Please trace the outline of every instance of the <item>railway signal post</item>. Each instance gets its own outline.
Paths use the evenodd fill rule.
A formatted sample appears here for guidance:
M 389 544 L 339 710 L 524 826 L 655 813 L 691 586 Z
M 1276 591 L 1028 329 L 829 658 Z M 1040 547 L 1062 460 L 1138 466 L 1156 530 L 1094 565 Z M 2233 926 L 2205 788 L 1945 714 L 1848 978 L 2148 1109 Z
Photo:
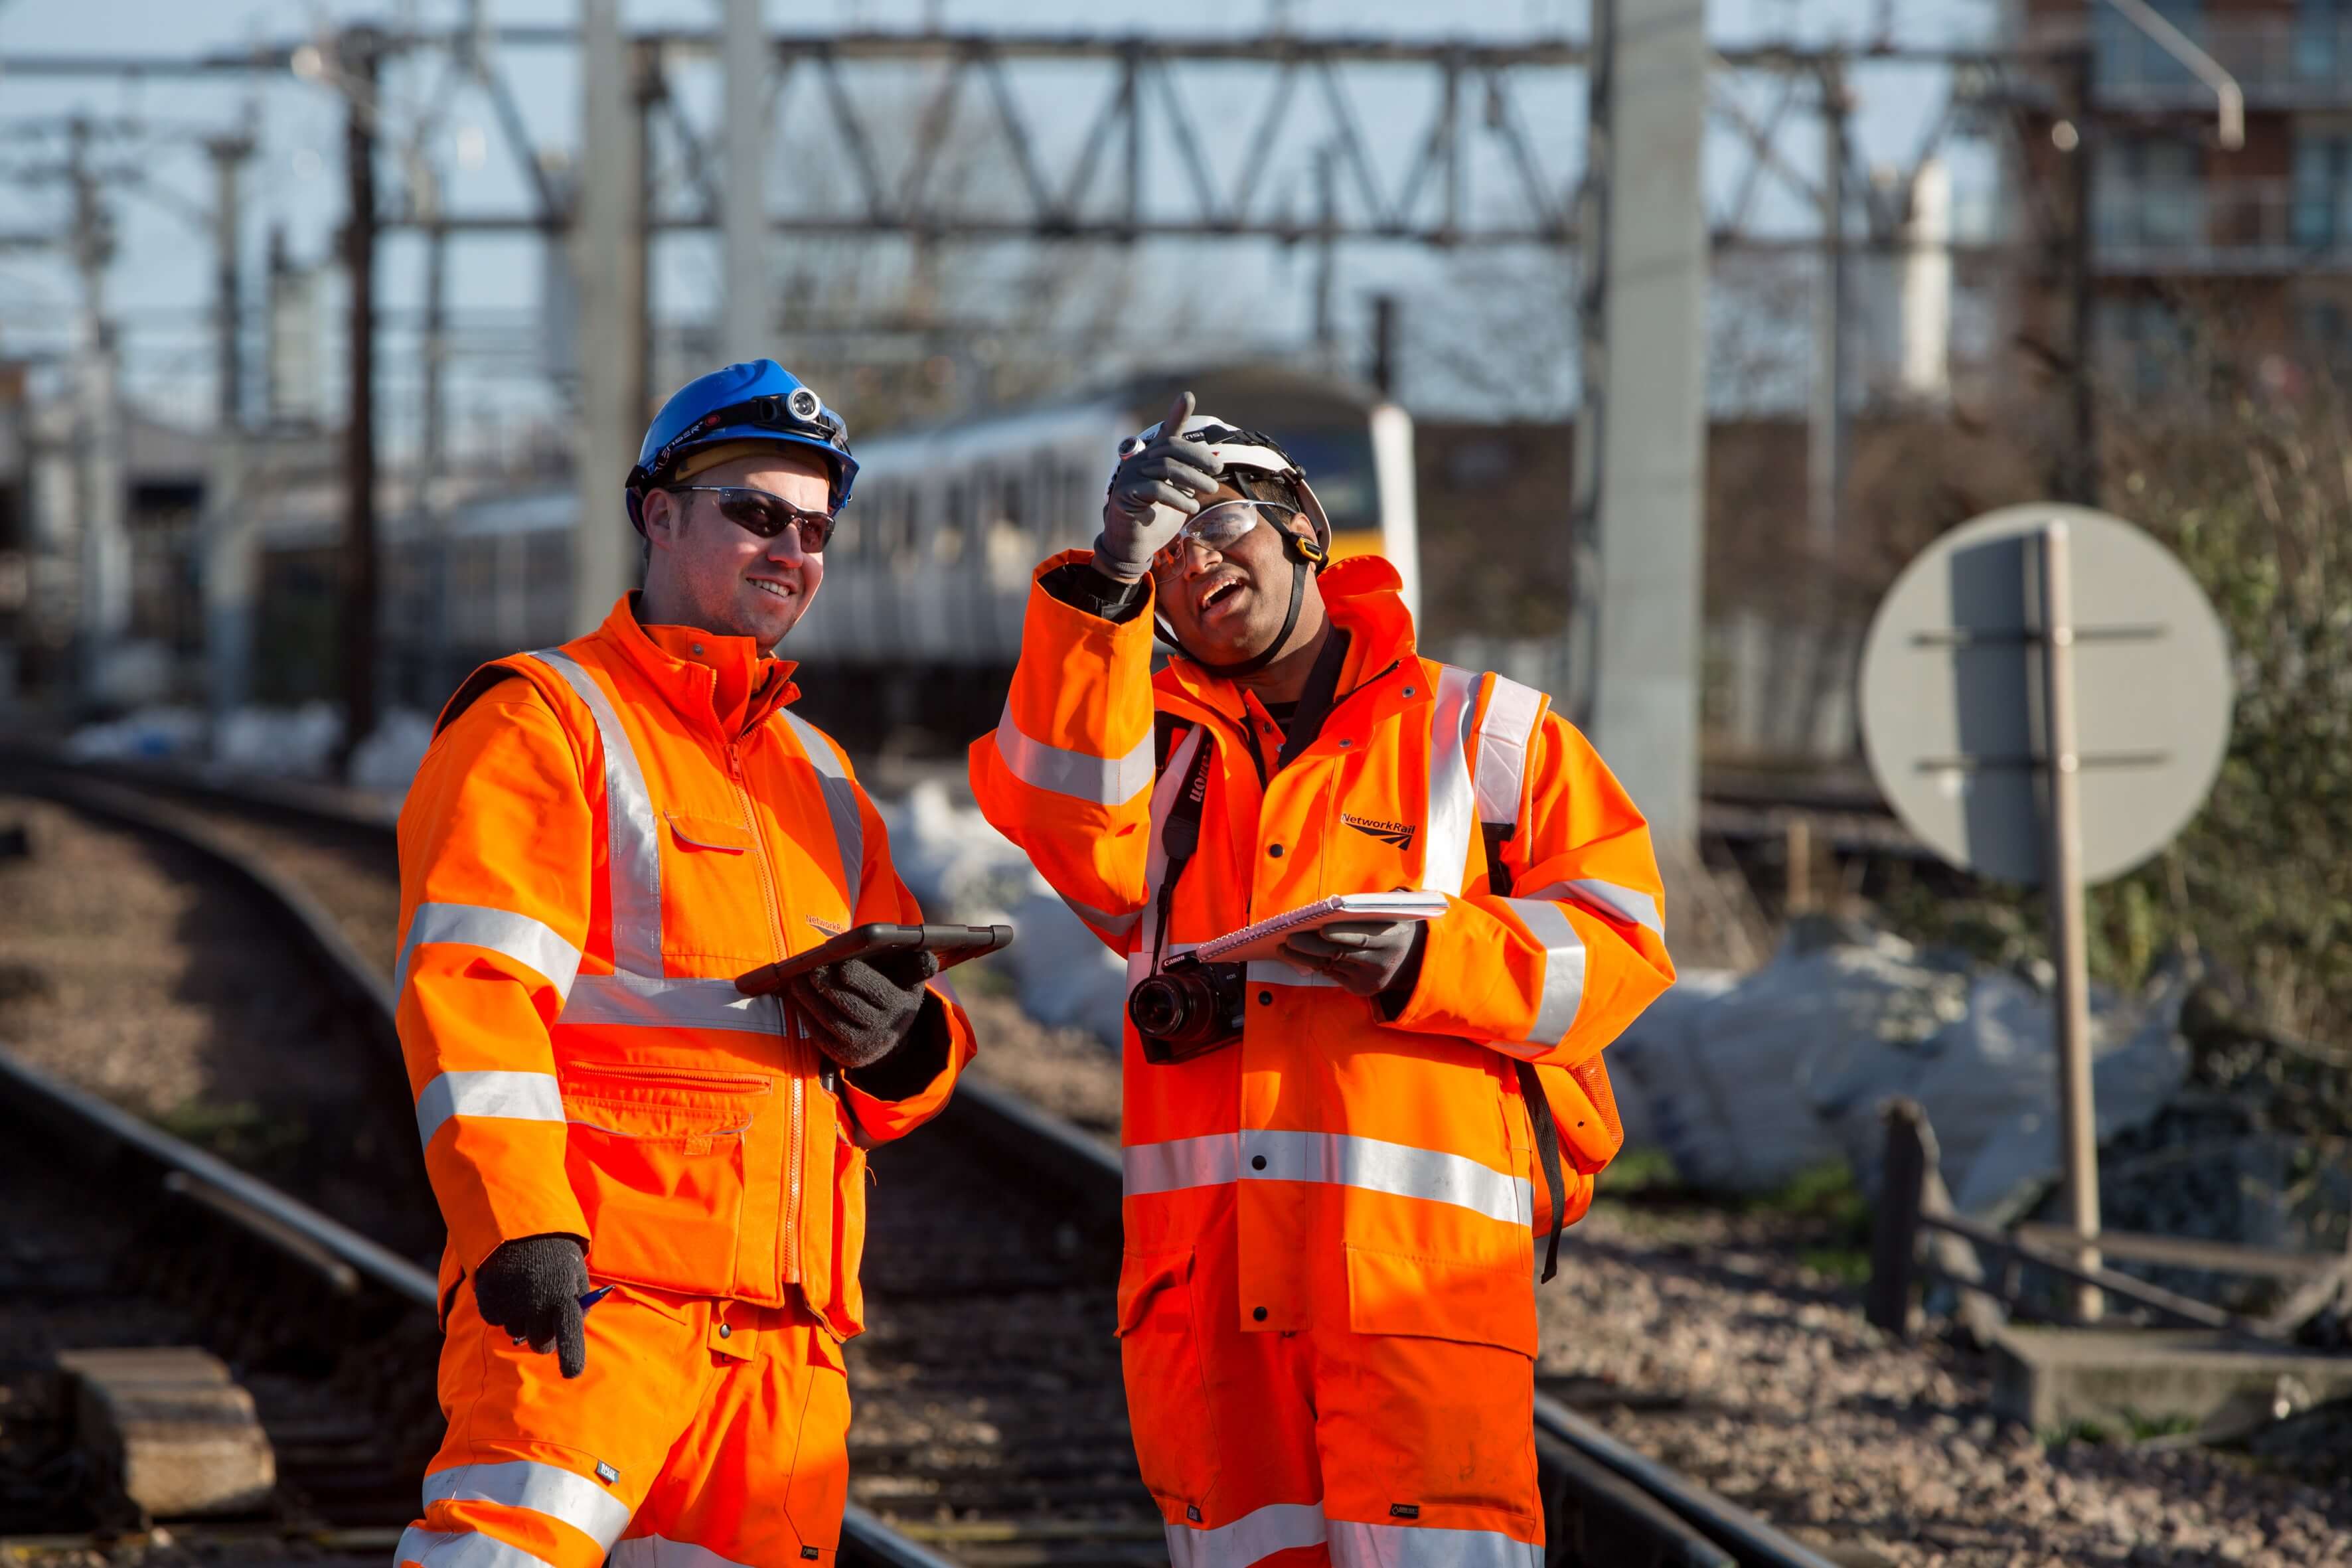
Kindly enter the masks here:
M 2061 1163 L 2078 1268 L 2096 1269 L 2099 1214 L 2084 889 L 2125 873 L 2166 847 L 2204 801 L 2228 747 L 2231 681 L 2224 633 L 2200 590 L 2171 553 L 2128 522 L 2084 507 L 2030 504 L 1996 510 L 1945 535 L 1909 565 L 1882 603 L 1866 644 L 1859 702 L 1868 760 L 1883 792 L 1906 826 L 1946 860 L 1990 878 L 2046 888 L 2050 900 Z M 2097 1286 L 2075 1284 L 2074 1314 L 2087 1323 L 2104 1311 Z

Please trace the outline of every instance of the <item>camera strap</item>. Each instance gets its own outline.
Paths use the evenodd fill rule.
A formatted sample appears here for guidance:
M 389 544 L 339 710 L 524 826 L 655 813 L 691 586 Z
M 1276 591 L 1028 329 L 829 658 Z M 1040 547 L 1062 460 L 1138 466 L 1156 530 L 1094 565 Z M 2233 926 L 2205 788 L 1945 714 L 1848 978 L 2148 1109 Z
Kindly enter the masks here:
M 1214 742 L 1203 728 L 1183 784 L 1171 805 L 1160 833 L 1164 864 L 1156 906 L 1151 971 L 1157 974 L 1163 966 L 1173 892 L 1190 858 L 1197 852 L 1208 772 Z

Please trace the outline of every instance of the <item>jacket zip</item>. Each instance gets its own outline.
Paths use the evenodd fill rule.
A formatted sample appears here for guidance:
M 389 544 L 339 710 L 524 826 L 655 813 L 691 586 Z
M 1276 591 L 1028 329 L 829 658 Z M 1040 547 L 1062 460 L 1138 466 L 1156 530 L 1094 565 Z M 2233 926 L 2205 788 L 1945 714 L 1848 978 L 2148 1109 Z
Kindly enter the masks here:
M 788 1138 L 786 1154 L 788 1180 L 783 1234 L 780 1240 L 781 1263 L 785 1281 L 798 1283 L 801 1276 L 798 1243 L 804 1134 L 805 1076 L 798 1060 L 792 1064 Z M 777 963 L 788 956 L 781 913 L 779 886 L 771 864 L 768 848 L 746 783 L 738 743 L 730 741 L 724 745 L 729 775 L 754 843 L 754 851 L 762 886 L 763 901 L 770 918 L 772 952 Z

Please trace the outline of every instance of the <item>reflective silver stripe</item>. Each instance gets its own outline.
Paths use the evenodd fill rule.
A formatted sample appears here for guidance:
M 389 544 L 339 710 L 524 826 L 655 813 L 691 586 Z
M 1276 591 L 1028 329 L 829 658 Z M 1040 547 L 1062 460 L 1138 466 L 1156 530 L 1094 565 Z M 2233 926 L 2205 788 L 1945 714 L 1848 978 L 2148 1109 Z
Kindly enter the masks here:
M 1160 934 L 1157 925 L 1158 895 L 1167 868 L 1161 833 L 1175 797 L 1184 784 L 1199 746 L 1204 743 L 1205 726 L 1195 725 L 1173 751 L 1154 791 L 1150 807 L 1141 939 L 1139 952 L 1147 961 L 1139 969 L 1132 955 L 1129 966 L 1129 988 L 1149 971 L 1148 957 Z M 1164 956 L 1172 956 L 1179 949 L 1172 943 Z
M 1478 818 L 1468 767 L 1468 755 L 1478 678 L 1470 672 L 1442 665 L 1431 710 L 1422 889 L 1460 896 L 1469 847 Z
M 1134 931 L 1141 919 L 1141 910 L 1122 914 L 1111 914 L 1057 891 L 1057 895 L 1072 912 L 1091 927 L 1114 939 L 1124 939 Z
M 699 1545 L 669 1540 L 656 1533 L 623 1540 L 614 1547 L 607 1559 L 607 1568 L 746 1568 Z
M 1165 1526 L 1171 1568 L 1246 1568 L 1276 1552 L 1322 1544 L 1326 1539 L 1326 1523 L 1320 1503 L 1265 1505 L 1224 1525 L 1204 1530 L 1175 1523 Z
M 600 1548 L 609 1549 L 628 1524 L 633 1509 L 592 1478 L 529 1459 L 461 1465 L 425 1476 L 422 1500 L 428 1510 L 436 1501 L 478 1500 L 517 1508 L 557 1520 L 594 1540 Z
M 1477 819 L 1482 823 L 1515 824 L 1518 821 L 1528 748 L 1548 699 L 1541 692 L 1497 674 L 1478 728 L 1475 781 Z
M 1016 725 L 1008 701 L 995 732 L 997 751 L 1013 774 L 1027 785 L 1088 803 L 1108 805 L 1121 805 L 1152 784 L 1153 737 L 1149 733 L 1123 757 L 1105 758 L 1049 744 L 1026 735 Z
M 565 680 L 587 708 L 597 729 L 604 759 L 607 815 L 612 942 L 614 967 L 655 977 L 663 974 L 660 853 L 656 815 L 633 744 L 602 687 L 581 663 L 558 648 L 530 654 Z
M 412 1526 L 404 1531 L 396 1548 L 396 1561 L 401 1563 L 414 1563 L 425 1568 L 556 1568 L 545 1560 L 487 1534 L 472 1531 L 447 1532 L 424 1531 Z
M 1148 944 L 1135 949 L 1126 956 L 1127 987 L 1130 990 L 1151 972 L 1151 955 Z M 1163 961 L 1170 960 L 1193 950 L 1199 944 L 1187 942 L 1172 942 L 1168 944 L 1161 956 Z
M 1240 1133 L 1222 1133 L 1125 1147 L 1121 1152 L 1124 1193 L 1135 1196 L 1202 1186 L 1231 1184 L 1240 1173 Z
M 1587 952 L 1580 936 L 1556 903 L 1541 900 L 1516 898 L 1503 900 L 1523 921 L 1545 949 L 1546 963 L 1542 991 L 1526 1042 L 1547 1049 L 1559 1044 L 1574 1023 L 1580 1008 L 1587 963 Z
M 1254 1180 L 1310 1181 L 1461 1206 L 1505 1222 L 1529 1223 L 1532 1214 L 1532 1184 L 1461 1155 L 1348 1134 L 1261 1130 L 1192 1137 L 1129 1146 L 1121 1151 L 1125 1195 L 1136 1196 Z
M 845 900 L 854 920 L 863 884 L 863 827 L 858 788 L 821 731 L 788 710 L 782 710 L 781 716 L 797 737 L 805 755 L 820 777 L 844 874 Z
M 1656 901 L 1651 895 L 1597 879 L 1579 879 L 1555 884 L 1531 896 L 1557 899 L 1572 899 L 1606 918 L 1638 924 L 1663 937 L 1663 919 Z
M 730 979 L 659 980 L 625 973 L 579 975 L 558 1019 L 559 1025 L 661 1028 L 693 1028 L 772 1035 L 785 1032 L 781 1003 L 775 996 L 743 996 Z
M 433 943 L 454 943 L 488 949 L 516 961 L 547 980 L 561 995 L 568 993 L 582 956 L 578 948 L 535 918 L 489 907 L 446 903 L 420 903 L 413 916 L 395 965 L 394 995 L 403 988 L 411 957 L 419 946 Z
M 1284 960 L 1250 960 L 1246 966 L 1246 978 L 1250 984 L 1343 989 L 1339 982 L 1325 973 L 1296 968 Z
M 453 1116 L 560 1122 L 566 1121 L 557 1079 L 551 1073 L 499 1070 L 444 1071 L 426 1083 L 417 1096 L 415 1113 L 421 1145 L 429 1145 L 437 1129 Z
M 1498 1532 L 1336 1521 L 1328 1525 L 1332 1568 L 1541 1568 L 1543 1554 L 1541 1547 Z
M 1241 1133 L 1239 1179 L 1318 1182 L 1458 1206 L 1506 1222 L 1531 1223 L 1532 1184 L 1460 1155 L 1348 1134 L 1262 1130 Z

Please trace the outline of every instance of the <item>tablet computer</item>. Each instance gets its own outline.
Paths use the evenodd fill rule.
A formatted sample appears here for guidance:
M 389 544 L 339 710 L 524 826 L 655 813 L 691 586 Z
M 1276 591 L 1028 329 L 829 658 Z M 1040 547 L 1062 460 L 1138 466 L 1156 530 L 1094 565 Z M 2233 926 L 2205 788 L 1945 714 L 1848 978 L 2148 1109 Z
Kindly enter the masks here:
M 749 996 L 779 993 L 792 978 L 824 965 L 892 952 L 923 948 L 938 956 L 941 970 L 1008 946 L 1015 934 L 1009 923 L 977 926 L 955 924 L 905 924 L 873 922 L 855 928 L 783 961 L 757 968 L 735 978 L 739 992 Z

